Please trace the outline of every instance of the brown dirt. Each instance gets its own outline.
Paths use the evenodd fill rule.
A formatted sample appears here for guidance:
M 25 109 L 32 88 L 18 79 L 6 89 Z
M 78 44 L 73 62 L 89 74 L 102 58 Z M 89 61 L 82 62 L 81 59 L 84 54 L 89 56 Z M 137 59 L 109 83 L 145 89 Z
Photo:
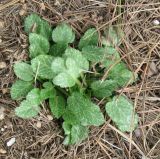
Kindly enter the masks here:
M 117 4 L 115 0 L 65 0 L 46 0 L 43 4 L 41 0 L 1 0 L 0 5 L 0 62 L 1 66 L 0 71 L 0 107 L 5 107 L 5 119 L 0 122 L 0 158 L 5 159 L 91 159 L 160 159 L 160 70 L 160 25 L 154 25 L 152 21 L 156 19 L 160 20 L 160 4 L 159 0 L 138 0 L 126 1 L 122 0 L 124 4 L 119 6 L 122 8 L 123 13 L 119 15 L 116 11 Z M 63 21 L 70 23 L 79 37 L 89 26 L 95 26 L 99 32 L 109 25 L 118 25 L 122 27 L 125 33 L 125 36 L 122 42 L 123 44 L 119 49 L 124 60 L 128 65 L 129 68 L 139 74 L 140 80 L 133 86 L 127 86 L 118 92 L 124 93 L 133 100 L 136 112 L 139 114 L 139 125 L 136 131 L 130 134 L 119 132 L 109 118 L 102 127 L 92 127 L 89 138 L 78 145 L 66 147 L 62 146 L 63 136 L 63 132 L 58 122 L 54 120 L 51 121 L 46 117 L 49 113 L 48 109 L 43 109 L 39 117 L 31 120 L 21 120 L 14 115 L 14 108 L 19 104 L 10 99 L 9 89 L 15 78 L 12 67 L 15 61 L 27 59 L 27 38 L 23 30 L 23 18 L 31 12 L 36 12 L 53 25 Z M 12 137 L 16 137 L 16 143 L 9 147 L 6 146 L 6 142 Z M 36 127 L 37 121 L 41 121 L 41 127 Z M 4 131 L 1 131 L 6 124 L 7 126 Z

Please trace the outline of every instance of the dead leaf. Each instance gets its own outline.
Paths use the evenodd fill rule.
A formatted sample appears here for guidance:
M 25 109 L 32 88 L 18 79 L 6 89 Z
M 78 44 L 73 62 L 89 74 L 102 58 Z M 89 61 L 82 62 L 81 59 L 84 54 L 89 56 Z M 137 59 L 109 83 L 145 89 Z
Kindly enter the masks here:
M 157 72 L 158 74 L 158 70 L 155 63 L 153 62 L 152 61 L 149 65 L 147 74 L 148 76 L 149 77 L 150 77 L 156 74 Z

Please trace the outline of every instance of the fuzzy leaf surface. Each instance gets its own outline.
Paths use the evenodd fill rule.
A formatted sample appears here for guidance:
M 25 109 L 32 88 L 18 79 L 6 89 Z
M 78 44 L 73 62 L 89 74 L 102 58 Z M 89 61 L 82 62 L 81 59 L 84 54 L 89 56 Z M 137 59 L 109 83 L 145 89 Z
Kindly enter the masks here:
M 33 70 L 34 73 L 40 77 L 44 79 L 52 79 L 54 76 L 54 74 L 51 68 L 51 64 L 52 64 L 53 57 L 49 55 L 40 55 L 35 58 L 31 60 L 31 66 Z
M 21 99 L 27 95 L 29 91 L 33 88 L 33 83 L 30 81 L 26 82 L 28 81 L 18 80 L 12 85 L 11 90 L 11 98 L 15 100 L 17 100 Z
M 73 59 L 76 63 L 80 69 L 84 70 L 88 70 L 89 68 L 89 63 L 85 57 L 84 57 L 80 51 L 70 47 L 68 47 L 65 52 L 65 56 Z
M 19 117 L 23 118 L 24 119 L 29 119 L 33 117 L 37 116 L 40 110 L 40 107 L 36 105 L 33 104 L 35 103 L 31 103 L 33 102 L 29 100 L 25 100 L 21 102 L 20 106 L 15 109 L 15 114 Z
M 106 80 L 102 82 L 101 80 L 97 81 L 96 81 L 91 84 L 91 87 L 94 95 L 99 98 L 103 98 L 111 96 L 113 92 L 117 89 L 117 82 L 113 80 Z
M 53 30 L 52 34 L 52 38 L 54 42 L 62 44 L 64 43 L 66 44 L 71 43 L 73 42 L 75 38 L 75 34 L 70 26 L 64 23 L 63 23 L 59 25 Z
M 127 69 L 126 65 L 122 62 L 121 62 L 117 64 L 112 67 L 108 74 L 108 78 L 113 79 L 111 80 L 117 81 L 117 85 L 121 87 L 123 86 L 129 82 L 129 84 L 131 84 L 135 81 L 137 77 L 133 74 L 135 73 L 133 73 Z M 109 61 L 105 61 L 104 65 L 108 67 L 105 67 L 108 68 L 111 66 L 112 66 L 112 62 L 108 60 Z
M 33 78 L 33 74 L 32 67 L 28 64 L 24 62 L 18 62 L 14 64 L 14 72 L 18 78 L 19 78 L 25 81 L 32 81 L 34 77 Z
M 36 14 L 33 14 L 29 15 L 29 16 L 25 18 L 24 29 L 25 27 L 25 32 L 29 33 L 32 32 L 36 33 L 40 35 L 41 35 L 47 39 L 50 39 L 52 34 L 52 30 L 51 27 L 48 22 L 42 19 Z
M 29 16 L 25 18 L 24 27 L 25 32 L 30 33 L 28 32 L 32 32 L 32 28 L 34 33 L 35 32 L 38 33 L 40 31 L 41 19 L 37 14 L 32 14 L 30 15 Z M 33 28 L 34 26 L 35 28 L 34 30 Z
M 92 45 L 96 46 L 98 43 L 98 34 L 96 29 L 95 28 L 91 28 L 87 30 L 84 34 L 80 40 L 79 45 L 78 46 L 81 51 L 83 49 L 81 48 L 88 46 L 88 45 Z
M 87 98 L 85 97 L 81 94 L 77 92 L 75 92 L 68 98 L 67 103 L 67 105 L 65 113 L 63 116 L 64 120 L 68 122 L 69 124 L 74 125 L 75 125 L 75 122 L 84 126 L 91 125 L 98 126 L 104 123 L 104 118 L 102 113 L 101 112 L 99 107 L 93 103 Z
M 52 113 L 57 119 L 61 117 L 64 113 L 65 109 L 65 104 L 66 106 L 65 99 L 61 96 L 55 96 L 49 99 L 49 105 Z
M 50 82 L 45 82 L 43 85 L 43 87 L 45 88 L 41 89 L 40 93 L 41 101 L 51 98 L 53 98 L 55 96 L 56 92 L 56 91 L 52 83 Z
M 47 54 L 49 51 L 50 44 L 49 43 L 47 39 L 41 35 L 39 35 L 35 33 L 31 33 L 29 34 L 29 38 L 30 48 L 29 46 L 30 57 L 33 58 L 39 55 L 43 54 Z
M 68 44 L 64 43 L 55 43 L 57 44 L 53 44 L 50 49 L 49 54 L 56 57 L 58 56 L 62 56 L 63 55 L 65 51 L 68 46 Z
M 72 125 L 72 126 L 66 122 L 63 122 L 63 128 L 65 132 L 65 135 L 67 135 L 63 143 L 64 145 L 68 145 L 77 144 L 81 142 L 88 137 L 88 132 L 89 132 L 87 127 L 80 125 Z
M 122 96 L 115 96 L 112 101 L 107 103 L 105 107 L 107 113 L 110 117 L 115 123 L 122 132 L 126 131 L 129 132 L 133 131 L 137 126 L 138 122 L 138 117 L 136 113 L 135 115 L 133 108 L 133 104 L 126 97 Z
M 40 94 L 40 89 L 36 88 L 33 89 L 27 94 L 26 99 L 32 103 L 32 105 L 38 105 L 36 106 L 40 105 L 41 101 Z
M 83 71 L 81 67 L 80 69 L 79 66 L 74 59 L 69 57 L 65 60 L 62 58 L 58 57 L 54 59 L 52 63 L 52 71 L 56 74 L 57 74 L 53 80 L 53 82 L 54 84 L 59 86 L 63 88 L 70 87 L 74 86 L 76 84 L 77 80 L 78 76 L 79 77 L 81 72 Z

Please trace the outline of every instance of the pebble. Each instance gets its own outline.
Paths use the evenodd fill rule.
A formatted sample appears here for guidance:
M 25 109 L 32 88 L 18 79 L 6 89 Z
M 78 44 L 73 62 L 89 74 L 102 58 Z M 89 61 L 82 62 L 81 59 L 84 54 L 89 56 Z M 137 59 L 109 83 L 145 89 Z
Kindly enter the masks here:
M 159 25 L 160 23 L 160 21 L 156 19 L 154 20 L 153 21 L 154 26 L 155 25 Z
M 3 20 L 2 22 L 0 19 L 0 29 L 3 29 L 5 24 Z
M 0 110 L 0 121 L 4 119 L 5 115 L 4 113 L 5 109 L 6 108 L 1 107 Z
M 47 115 L 48 120 L 51 120 L 49 121 L 53 120 L 53 117 L 51 115 Z
M 5 131 L 4 130 L 4 128 L 1 128 L 1 132 Z
M 0 149 L 0 154 L 6 154 L 8 152 L 6 150 L 2 149 Z
M 37 129 L 38 128 L 41 128 L 42 125 L 40 121 L 39 120 L 36 124 Z
M 8 65 L 4 62 L 0 62 L 0 69 L 6 68 L 7 66 Z
M 13 145 L 14 144 L 16 140 L 14 136 L 13 138 L 11 138 L 7 143 L 8 148 L 9 147 Z

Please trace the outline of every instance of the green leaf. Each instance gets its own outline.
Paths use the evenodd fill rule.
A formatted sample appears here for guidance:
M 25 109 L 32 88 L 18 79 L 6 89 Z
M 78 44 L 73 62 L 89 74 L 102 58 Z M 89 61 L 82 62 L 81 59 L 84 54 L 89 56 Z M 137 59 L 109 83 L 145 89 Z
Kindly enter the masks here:
M 59 57 L 57 58 L 55 58 L 52 63 L 52 68 L 53 72 L 57 74 L 58 75 L 54 77 L 53 82 L 54 84 L 59 86 L 63 88 L 70 87 L 74 86 L 76 84 L 77 80 L 77 79 L 82 71 L 77 65 L 73 58 L 67 58 L 65 62 L 64 59 L 63 59 Z
M 65 104 L 66 106 L 65 101 L 65 99 L 61 96 L 54 96 L 54 97 L 49 99 L 49 103 L 52 114 L 58 119 L 59 118 L 63 115 L 65 110 Z
M 80 69 L 85 70 L 87 71 L 89 68 L 89 63 L 85 57 L 84 57 L 80 51 L 70 47 L 68 47 L 65 52 L 65 56 L 71 58 L 75 61 L 77 65 Z
M 88 136 L 88 128 L 84 126 L 80 125 L 73 125 L 71 131 L 71 139 L 70 144 L 77 144 L 81 142 L 82 142 L 82 140 L 86 139 Z
M 117 85 L 121 87 L 127 84 L 127 83 L 131 84 L 135 81 L 136 81 L 137 76 L 126 68 L 126 65 L 122 62 L 120 63 L 119 63 L 113 66 L 109 72 L 108 74 L 108 78 L 109 78 L 117 82 Z M 109 63 L 110 65 L 111 66 L 112 66 L 112 62 L 107 61 L 103 64 L 108 67 L 109 67 Z
M 75 124 L 75 120 L 79 122 L 79 124 L 83 125 L 84 126 L 91 125 L 98 126 L 104 123 L 104 118 L 102 113 L 101 112 L 99 107 L 93 103 L 87 98 L 85 97 L 81 94 L 77 92 L 75 92 L 68 98 L 67 103 L 67 105 L 65 113 L 63 116 L 64 120 L 70 124 L 73 125 Z M 70 115 L 71 114 L 75 115 L 74 116 L 73 121 L 71 120 Z
M 119 54 L 115 48 L 111 47 L 106 47 L 106 48 L 94 46 L 87 46 L 83 48 L 82 51 L 83 55 L 90 61 L 95 62 L 105 61 L 106 59 L 110 61 L 112 60 L 116 61 L 116 60 L 120 59 L 120 58 Z
M 44 37 L 46 37 L 46 39 L 50 40 L 52 36 L 52 31 L 51 27 L 48 23 L 47 21 L 43 20 L 41 20 L 40 29 L 40 30 L 39 34 L 43 36 Z
M 33 89 L 27 94 L 26 99 L 32 103 L 32 105 L 38 105 L 36 106 L 40 105 L 41 101 L 40 94 L 40 89 L 36 88 Z
M 64 43 L 66 44 L 71 43 L 73 42 L 75 38 L 75 34 L 70 26 L 64 23 L 59 25 L 53 30 L 52 34 L 52 38 L 54 42 L 62 44 Z
M 39 32 L 41 23 L 41 19 L 38 15 L 34 14 L 33 14 L 29 15 L 29 16 L 25 18 L 24 27 L 25 32 L 28 32 L 26 33 L 32 32 L 33 26 L 35 29 L 33 31 L 37 33 Z
M 105 46 L 113 46 L 120 45 L 121 41 L 121 40 L 124 36 L 124 35 L 123 31 L 119 28 L 111 26 L 109 27 L 105 30 L 105 34 L 106 38 L 104 42 L 104 38 L 102 42 Z
M 47 39 L 41 35 L 39 35 L 35 33 L 31 33 L 29 34 L 29 38 L 30 48 L 29 46 L 30 57 L 33 58 L 39 55 L 43 54 L 47 54 L 49 51 L 49 43 Z
M 32 68 L 29 64 L 22 62 L 18 62 L 14 64 L 14 71 L 16 75 L 16 76 L 25 81 L 32 81 L 34 77 L 33 78 L 33 73 Z
M 31 60 L 31 66 L 33 70 L 34 73 L 40 77 L 44 79 L 52 79 L 54 76 L 54 74 L 51 68 L 51 64 L 52 64 L 53 57 L 49 55 L 40 55 L 35 58 Z
M 48 39 L 50 39 L 52 34 L 52 30 L 50 25 L 49 25 L 47 21 L 41 19 L 38 15 L 34 14 L 29 15 L 25 20 L 24 27 L 25 28 L 25 32 L 29 33 L 32 32 L 36 33 L 43 36 L 44 37 Z
M 52 83 L 50 82 L 45 82 L 43 85 L 44 89 L 41 89 L 40 93 L 41 99 L 41 101 L 51 98 L 53 98 L 55 96 L 56 92 L 56 91 Z
M 83 47 L 82 52 L 85 57 L 90 61 L 94 62 L 98 62 L 103 61 L 106 57 L 107 56 L 105 48 L 101 48 L 96 46 L 85 46 L 87 47 Z
M 11 98 L 14 100 L 18 100 L 26 96 L 28 93 L 33 87 L 33 83 L 31 81 L 27 82 L 27 81 L 18 80 L 12 85 L 11 90 Z
M 54 84 L 63 88 L 70 87 L 74 86 L 76 82 L 75 81 L 69 74 L 63 72 L 59 74 L 53 79 L 53 82 Z
M 15 109 L 15 114 L 19 117 L 24 118 L 22 119 L 27 119 L 37 116 L 40 110 L 40 107 L 36 105 L 33 104 L 32 101 L 28 100 L 25 100 L 21 102 L 20 106 Z
M 57 44 L 53 44 L 50 49 L 49 54 L 56 57 L 57 56 L 62 56 L 63 55 L 65 51 L 68 46 L 68 44 L 64 43 L 60 44 L 62 43 L 55 43 Z
M 102 98 L 111 96 L 114 90 L 115 91 L 117 88 L 117 82 L 113 80 L 108 80 L 102 81 L 98 80 L 100 81 L 96 81 L 91 84 L 91 87 L 94 95 L 99 98 Z
M 63 123 L 63 128 L 65 132 L 65 135 L 67 135 L 63 143 L 65 145 L 73 144 L 77 144 L 81 142 L 88 137 L 88 128 L 84 126 L 80 125 L 74 125 L 72 126 L 66 122 Z
M 80 50 L 84 47 L 88 46 L 89 45 L 95 45 L 95 47 L 98 43 L 98 33 L 96 29 L 95 28 L 91 28 L 87 30 L 80 40 L 80 41 L 78 46 Z
M 137 127 L 138 123 L 138 117 L 136 113 L 135 115 L 133 108 L 133 104 L 126 97 L 122 96 L 115 96 L 112 101 L 107 103 L 105 108 L 106 110 L 106 111 L 110 117 L 116 124 L 121 131 L 123 132 L 125 131 L 130 132 L 134 130 Z
M 52 70 L 55 74 L 61 73 L 61 72 L 65 71 L 65 62 L 63 58 L 59 57 L 55 58 L 54 59 L 51 66 Z
M 64 130 L 65 134 L 65 135 L 69 135 L 71 132 L 71 130 L 72 126 L 66 122 L 64 121 L 62 126 Z

